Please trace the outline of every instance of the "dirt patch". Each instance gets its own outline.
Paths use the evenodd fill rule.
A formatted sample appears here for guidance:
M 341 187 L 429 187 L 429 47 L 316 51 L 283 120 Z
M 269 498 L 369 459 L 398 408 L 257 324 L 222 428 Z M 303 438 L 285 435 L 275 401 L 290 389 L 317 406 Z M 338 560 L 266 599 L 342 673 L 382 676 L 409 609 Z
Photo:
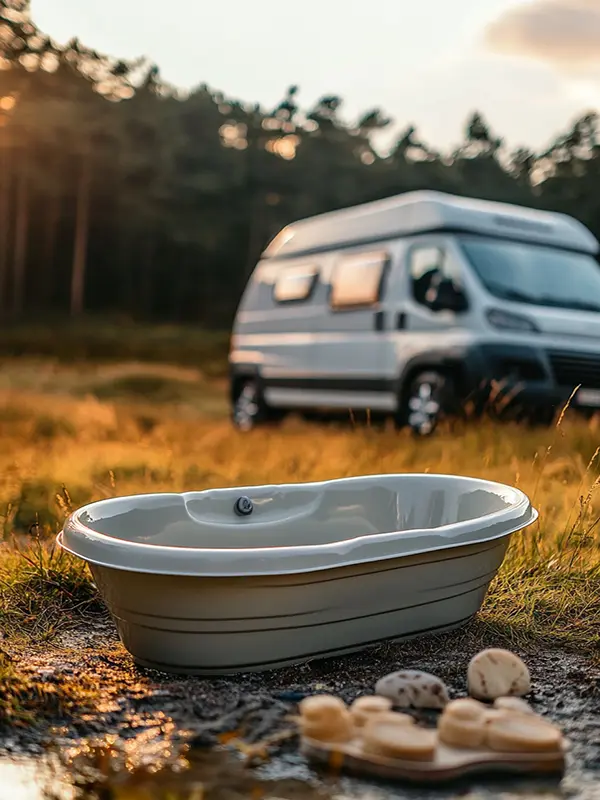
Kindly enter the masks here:
M 475 621 L 461 631 L 402 644 L 388 644 L 351 657 L 314 661 L 292 668 L 259 674 L 214 679 L 182 678 L 136 667 L 117 639 L 110 621 L 98 620 L 92 625 L 65 632 L 50 647 L 23 650 L 7 647 L 20 678 L 43 697 L 51 690 L 70 699 L 66 705 L 46 704 L 32 725 L 12 724 L 4 718 L 0 744 L 6 754 L 41 753 L 50 748 L 80 747 L 94 740 L 102 742 L 110 735 L 111 751 L 117 760 L 125 751 L 130 774 L 150 760 L 154 768 L 164 760 L 166 781 L 174 780 L 169 767 L 188 746 L 190 767 L 175 780 L 179 786 L 209 779 L 216 788 L 215 775 L 222 769 L 225 787 L 236 781 L 239 790 L 257 782 L 279 797 L 298 796 L 302 785 L 305 796 L 328 796 L 332 793 L 361 794 L 366 784 L 343 777 L 334 792 L 329 779 L 315 774 L 298 754 L 294 736 L 269 744 L 269 737 L 293 728 L 289 718 L 304 695 L 330 691 L 350 701 L 362 693 L 371 693 L 377 679 L 393 669 L 414 667 L 436 674 L 448 684 L 454 696 L 466 695 L 466 669 L 469 659 L 483 646 L 506 644 L 485 624 Z M 549 648 L 518 652 L 532 669 L 533 690 L 530 700 L 536 711 L 559 723 L 572 742 L 568 771 L 560 787 L 553 783 L 469 781 L 468 787 L 454 787 L 445 792 L 436 791 L 434 797 L 464 797 L 467 789 L 475 793 L 469 797 L 532 796 L 542 791 L 549 797 L 600 797 L 600 664 L 597 657 Z M 390 797 L 424 798 L 430 795 L 422 790 L 379 789 Z M 250 771 L 239 759 L 254 756 Z M 121 780 L 122 771 L 115 768 L 112 780 Z M 264 746 L 248 750 L 248 746 L 263 742 Z

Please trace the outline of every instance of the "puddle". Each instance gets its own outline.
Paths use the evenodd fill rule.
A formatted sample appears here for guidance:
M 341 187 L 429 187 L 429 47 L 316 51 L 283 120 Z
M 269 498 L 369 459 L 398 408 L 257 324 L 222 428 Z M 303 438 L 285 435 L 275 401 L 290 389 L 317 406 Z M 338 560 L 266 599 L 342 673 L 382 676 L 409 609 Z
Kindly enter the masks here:
M 293 754 L 270 761 L 261 766 L 250 768 L 234 752 L 200 750 L 188 753 L 185 771 L 169 768 L 152 773 L 152 769 L 111 772 L 110 758 L 79 759 L 77 771 L 65 771 L 65 767 L 50 766 L 50 762 L 42 757 L 35 759 L 0 760 L 0 800 L 460 800 L 568 800 L 600 800 L 600 783 L 574 786 L 568 774 L 563 780 L 505 779 L 501 781 L 478 780 L 438 788 L 414 787 L 357 779 L 335 773 L 316 775 L 299 755 Z
M 40 759 L 21 759 L 17 760 L 0 760 L 0 800 L 73 800 L 72 787 L 62 781 L 58 780 Z
M 153 773 L 151 768 L 137 771 L 124 769 L 113 773 L 111 761 L 101 758 L 77 760 L 77 770 L 71 770 L 52 758 L 0 758 L 0 800 L 240 800 L 248 798 L 258 800 L 269 797 L 281 800 L 327 800 L 332 796 L 325 786 L 314 785 L 309 776 L 293 777 L 260 775 L 259 771 L 245 767 L 243 761 L 232 753 L 208 751 L 192 755 L 184 771 L 168 768 Z

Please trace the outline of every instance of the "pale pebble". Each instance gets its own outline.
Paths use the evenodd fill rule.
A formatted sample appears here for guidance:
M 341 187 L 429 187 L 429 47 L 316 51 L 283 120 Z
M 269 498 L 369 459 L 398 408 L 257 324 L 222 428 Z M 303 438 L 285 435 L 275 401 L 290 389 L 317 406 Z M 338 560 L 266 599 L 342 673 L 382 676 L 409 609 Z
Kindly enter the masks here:
M 509 651 L 497 648 L 490 648 L 479 653 L 469 663 L 467 675 L 468 691 L 471 696 L 480 700 L 495 700 L 502 697 L 520 697 L 527 694 L 531 689 L 530 675 L 527 667 L 517 655 Z

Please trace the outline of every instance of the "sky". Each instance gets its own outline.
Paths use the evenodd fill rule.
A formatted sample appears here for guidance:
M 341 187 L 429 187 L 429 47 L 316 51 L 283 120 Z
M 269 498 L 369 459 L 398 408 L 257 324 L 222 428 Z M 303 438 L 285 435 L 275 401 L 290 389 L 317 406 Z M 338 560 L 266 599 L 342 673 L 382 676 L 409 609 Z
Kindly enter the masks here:
M 301 0 L 171 0 L 32 0 L 32 16 L 39 28 L 62 43 L 75 36 L 92 48 L 124 58 L 144 56 L 157 63 L 165 80 L 185 89 L 205 83 L 231 97 L 274 107 L 290 84 L 299 85 L 301 105 L 308 106 L 325 93 L 344 97 L 343 115 L 351 120 L 372 107 L 381 107 L 394 121 L 393 133 L 413 123 L 425 140 L 439 148 L 449 148 L 460 141 L 466 118 L 474 109 L 482 112 L 497 135 L 503 136 L 511 148 L 522 145 L 542 149 L 579 114 L 600 107 L 600 0 Z

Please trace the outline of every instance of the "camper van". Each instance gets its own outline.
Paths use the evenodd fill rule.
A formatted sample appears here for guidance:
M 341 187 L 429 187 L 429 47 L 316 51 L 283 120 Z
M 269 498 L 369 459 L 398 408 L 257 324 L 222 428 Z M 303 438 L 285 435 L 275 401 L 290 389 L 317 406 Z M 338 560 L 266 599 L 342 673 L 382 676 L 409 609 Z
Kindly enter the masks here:
M 600 410 L 600 268 L 596 259 L 600 244 L 585 226 L 566 215 L 424 191 L 403 195 L 321 215 L 289 225 L 266 248 L 245 289 L 233 326 L 230 353 L 232 419 L 243 431 L 293 410 L 345 411 L 364 410 L 386 414 L 423 436 L 431 433 L 441 418 L 455 413 L 485 388 L 526 411 L 533 419 L 550 421 L 556 410 L 575 392 L 571 404 L 581 409 Z

